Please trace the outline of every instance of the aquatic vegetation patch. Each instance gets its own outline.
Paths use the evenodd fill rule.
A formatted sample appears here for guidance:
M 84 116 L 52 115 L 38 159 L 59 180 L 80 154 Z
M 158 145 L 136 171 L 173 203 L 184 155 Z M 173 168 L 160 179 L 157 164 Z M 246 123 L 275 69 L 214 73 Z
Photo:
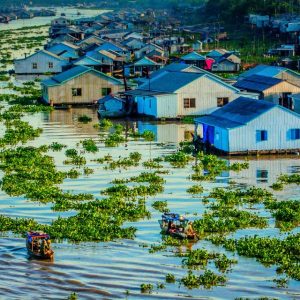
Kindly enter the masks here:
M 117 133 L 112 133 L 110 134 L 109 134 L 107 138 L 106 138 L 104 142 L 105 142 L 105 146 L 108 147 L 117 147 L 121 142 L 122 144 L 125 140 L 125 138 L 121 135 Z
M 192 195 L 202 194 L 204 190 L 204 188 L 200 185 L 195 185 L 191 186 L 191 187 L 187 189 L 187 193 L 194 194 Z
M 42 129 L 40 128 L 35 129 L 27 122 L 16 119 L 17 120 L 11 120 L 6 122 L 6 130 L 3 137 L 0 140 L 0 146 L 2 147 L 6 145 L 17 145 L 20 143 L 24 144 L 29 141 L 34 139 L 37 137 L 39 137 L 42 132 Z
M 140 159 L 141 161 L 141 154 L 137 152 L 131 152 L 128 157 L 122 158 L 117 159 L 119 160 L 111 160 L 111 158 L 106 157 L 106 160 L 104 157 L 103 162 L 108 160 L 108 165 L 104 168 L 112 170 L 119 168 L 123 168 L 126 169 L 130 167 L 137 167 L 139 164 Z
M 78 121 L 82 123 L 88 123 L 92 121 L 92 118 L 86 115 L 82 115 L 78 117 Z
M 222 254 L 215 260 L 215 265 L 219 270 L 219 271 L 223 273 L 228 272 L 231 268 L 233 264 L 237 264 L 237 260 L 233 259 L 229 259 L 226 255 Z
M 175 283 L 176 279 L 175 275 L 170 273 L 168 273 L 167 275 L 166 273 L 165 281 L 168 283 Z
M 81 166 L 85 165 L 86 163 L 86 158 L 84 156 L 76 155 L 77 156 L 72 156 L 71 158 L 64 161 L 63 163 L 67 165 L 75 165 L 80 167 Z
M 180 168 L 184 168 L 192 159 L 193 161 L 193 157 L 190 156 L 181 151 L 178 151 L 174 153 L 169 155 L 165 156 L 165 161 L 170 163 L 173 167 Z
M 216 253 L 211 253 L 204 249 L 195 249 L 197 250 L 192 250 L 187 253 L 188 254 L 180 255 L 182 258 L 182 256 L 185 257 L 182 261 L 182 263 L 184 266 L 188 266 L 190 268 L 203 268 L 207 266 L 209 260 L 212 260 L 220 256 Z
M 276 201 L 270 202 L 266 204 L 266 208 L 270 210 L 272 214 L 276 221 L 276 226 L 283 230 L 287 231 L 299 226 L 300 224 L 300 201 L 296 200 L 287 200 L 285 201 Z
M 164 212 L 169 212 L 167 201 L 156 201 L 152 203 L 152 207 L 157 210 L 163 213 Z
M 202 218 L 194 221 L 193 226 L 196 231 L 199 235 L 206 235 L 212 233 L 227 233 L 234 232 L 240 229 L 249 228 L 265 228 L 268 224 L 266 219 L 255 214 L 245 211 L 234 209 L 229 210 L 225 209 L 221 211 L 216 211 L 212 214 L 213 213 L 205 213 Z
M 95 141 L 91 139 L 87 139 L 82 141 L 82 145 L 85 151 L 94 153 L 98 152 L 98 148 L 95 142 L 93 142 Z
M 213 287 L 214 286 L 218 286 L 223 285 L 225 284 L 227 280 L 225 276 L 221 275 L 219 275 L 209 270 L 204 270 L 206 271 L 198 276 L 192 273 L 192 271 L 189 271 L 186 277 L 182 278 L 181 281 L 184 285 L 185 286 L 190 289 L 202 287 L 209 289 Z
M 143 166 L 147 169 L 158 169 L 163 168 L 163 165 L 162 165 L 158 162 L 150 159 L 150 160 L 143 162 Z
M 155 136 L 154 132 L 147 130 L 146 130 L 142 133 L 141 137 L 146 141 L 150 142 L 155 140 Z
M 52 151 L 54 151 L 58 152 L 62 150 L 62 149 L 68 147 L 65 145 L 57 142 L 53 142 L 49 147 Z
M 141 293 L 149 293 L 149 294 L 153 292 L 154 286 L 152 284 L 148 284 L 144 283 L 140 285 L 140 286 Z
M 113 123 L 108 119 L 104 119 L 106 118 L 102 119 L 101 120 L 99 126 L 104 129 L 108 129 L 112 127 L 113 127 Z

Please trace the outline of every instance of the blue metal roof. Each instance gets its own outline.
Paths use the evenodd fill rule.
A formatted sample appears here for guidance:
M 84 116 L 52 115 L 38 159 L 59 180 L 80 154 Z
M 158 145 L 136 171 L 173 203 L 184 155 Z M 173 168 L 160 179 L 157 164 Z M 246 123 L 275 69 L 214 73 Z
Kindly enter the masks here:
M 144 57 L 134 63 L 135 66 L 152 66 L 159 65 L 159 64 L 152 60 L 147 57 Z
M 58 54 L 63 52 L 64 51 L 73 52 L 71 53 L 76 53 L 76 49 L 74 45 L 74 47 L 68 45 L 64 43 L 62 43 L 54 45 L 47 49 L 47 51 L 51 52 L 55 54 Z
M 243 78 L 248 77 L 254 75 L 259 75 L 269 77 L 275 77 L 279 75 L 279 74 L 283 72 L 287 72 L 295 74 L 298 74 L 286 68 L 276 66 L 260 65 L 259 65 L 241 74 L 240 77 Z M 299 77 L 300 79 L 300 75 L 298 75 Z
M 96 75 L 100 77 L 104 77 L 111 81 L 115 82 L 117 84 L 122 84 L 122 81 L 119 80 L 113 77 L 107 75 L 92 68 L 91 68 L 84 66 L 79 65 L 74 67 L 73 68 L 52 77 L 52 78 L 42 81 L 43 86 L 53 86 L 62 84 L 85 73 L 89 72 L 93 72 Z
M 269 77 L 258 75 L 252 75 L 236 82 L 234 86 L 240 89 L 244 89 L 250 91 L 259 92 L 263 92 L 263 91 L 272 87 L 282 82 L 282 80 L 277 78 Z
M 202 123 L 210 125 L 229 129 L 245 125 L 259 116 L 272 109 L 277 106 L 275 104 L 262 100 L 257 100 L 249 98 L 244 97 L 240 97 L 219 109 L 207 116 L 200 117 L 195 119 L 195 123 Z
M 70 69 L 66 71 L 52 77 L 53 80 L 59 83 L 61 83 L 67 81 L 84 73 L 92 69 L 89 68 L 84 66 L 77 66 L 75 67 Z
M 144 83 L 138 88 L 144 90 L 149 90 L 149 85 L 151 91 L 156 91 L 172 93 L 183 87 L 188 84 L 197 79 L 205 75 L 203 74 L 188 72 L 164 72 L 159 76 L 157 76 L 151 79 L 150 78 L 150 83 L 148 82 Z
M 101 62 L 91 57 L 85 56 L 85 57 L 78 59 L 75 63 L 74 61 L 74 65 L 78 65 L 91 66 L 97 66 L 101 65 Z
M 107 51 L 111 50 L 117 52 L 122 52 L 126 51 L 122 48 L 112 43 L 108 42 L 105 43 L 97 47 L 94 51 L 107 50 Z
M 201 55 L 196 52 L 192 52 L 180 58 L 183 60 L 192 61 L 202 61 L 206 59 L 205 57 Z

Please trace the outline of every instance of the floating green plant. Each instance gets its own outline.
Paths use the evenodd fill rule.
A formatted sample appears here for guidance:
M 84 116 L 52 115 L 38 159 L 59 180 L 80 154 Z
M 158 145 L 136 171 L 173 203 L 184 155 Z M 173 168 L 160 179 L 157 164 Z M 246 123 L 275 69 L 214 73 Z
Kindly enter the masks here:
M 88 123 L 92 121 L 92 118 L 86 115 L 82 115 L 78 117 L 78 121 L 82 123 Z
M 95 153 L 98 151 L 98 148 L 95 142 L 91 139 L 87 139 L 82 141 L 83 149 L 84 147 L 85 151 Z

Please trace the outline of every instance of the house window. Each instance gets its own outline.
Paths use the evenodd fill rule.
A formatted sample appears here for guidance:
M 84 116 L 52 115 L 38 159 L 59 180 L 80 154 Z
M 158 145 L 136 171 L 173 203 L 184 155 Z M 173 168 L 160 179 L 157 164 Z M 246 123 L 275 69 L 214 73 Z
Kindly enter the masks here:
M 53 68 L 53 62 L 49 62 L 48 65 L 49 69 Z
M 195 108 L 196 106 L 195 98 L 184 98 L 184 108 Z
M 37 63 L 32 63 L 32 69 L 37 69 Z
M 257 142 L 262 141 L 267 141 L 268 139 L 268 132 L 265 130 L 257 130 L 256 133 L 256 140 Z
M 102 88 L 102 96 L 106 96 L 110 94 L 111 94 L 112 91 L 111 88 Z
M 229 98 L 227 97 L 218 97 L 217 100 L 217 107 L 221 107 L 227 104 L 228 104 L 229 100 Z
M 72 96 L 82 96 L 82 89 L 80 88 L 72 88 Z
M 291 138 L 292 140 L 296 140 L 300 139 L 300 129 L 298 128 L 294 129 L 291 129 Z

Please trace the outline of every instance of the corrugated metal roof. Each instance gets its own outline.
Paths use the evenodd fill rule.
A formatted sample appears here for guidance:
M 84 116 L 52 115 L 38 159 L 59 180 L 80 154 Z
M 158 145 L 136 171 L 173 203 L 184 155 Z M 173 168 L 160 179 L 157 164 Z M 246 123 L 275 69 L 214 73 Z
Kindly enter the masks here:
M 208 122 L 207 124 L 224 128 L 233 128 L 238 127 L 244 125 L 253 120 L 264 113 L 276 107 L 276 105 L 272 103 L 262 100 L 256 100 L 249 98 L 244 97 L 240 97 L 212 113 L 208 116 L 197 118 L 195 120 L 196 123 L 203 123 Z
M 269 77 L 275 77 L 279 75 L 280 73 L 285 72 L 291 72 L 295 74 L 297 74 L 286 68 L 275 66 L 259 65 L 245 72 L 240 75 L 240 78 L 245 78 L 254 75 L 259 75 Z
M 150 79 L 150 85 L 151 91 L 156 91 L 172 93 L 190 83 L 195 80 L 200 78 L 201 77 L 205 75 L 203 74 L 196 73 L 190 72 L 164 72 L 160 74 L 162 75 Z M 144 83 L 138 88 L 141 89 L 149 89 L 149 83 Z
M 57 54 L 58 54 L 64 51 L 65 50 L 72 52 L 76 52 L 75 51 L 80 48 L 79 47 L 66 42 L 64 42 L 54 45 L 47 49 L 47 51 Z
M 125 49 L 118 46 L 112 43 L 108 42 L 105 43 L 96 48 L 95 51 L 105 50 L 107 51 L 112 50 L 118 52 L 122 52 L 126 51 Z
M 282 80 L 277 78 L 263 76 L 257 75 L 252 75 L 236 82 L 234 86 L 240 89 L 243 89 L 251 91 L 259 92 L 263 92 L 263 91 L 272 87 L 282 82 Z
M 74 65 L 78 65 L 91 66 L 97 66 L 101 65 L 101 62 L 91 57 L 85 56 L 85 57 L 78 59 L 75 63 L 74 61 Z
M 196 52 L 192 52 L 180 58 L 183 60 L 199 61 L 202 61 L 206 59 L 205 57 L 201 55 Z
M 56 75 L 52 77 L 53 80 L 59 83 L 61 83 L 67 81 L 84 73 L 92 69 L 89 68 L 84 66 L 77 66 L 75 67 L 70 69 L 66 71 Z
M 147 57 L 144 57 L 134 63 L 135 66 L 154 66 L 159 65 L 159 64 Z
M 100 77 L 104 77 L 111 81 L 115 82 L 117 84 L 122 84 L 122 81 L 93 69 L 88 67 L 79 65 L 59 74 L 52 77 L 51 79 L 45 80 L 42 82 L 44 85 L 48 85 L 52 86 L 55 85 L 59 85 L 63 83 L 79 76 L 83 74 L 88 72 L 92 72 L 96 75 Z

